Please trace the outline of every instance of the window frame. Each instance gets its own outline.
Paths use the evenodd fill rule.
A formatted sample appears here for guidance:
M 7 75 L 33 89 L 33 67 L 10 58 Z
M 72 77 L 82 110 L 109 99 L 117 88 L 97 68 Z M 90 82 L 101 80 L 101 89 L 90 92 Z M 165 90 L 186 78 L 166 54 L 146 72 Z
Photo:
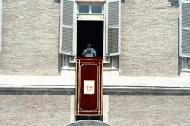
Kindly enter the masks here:
M 70 53 L 66 53 L 61 50 L 62 44 L 62 29 L 63 25 L 62 24 L 63 16 L 62 12 L 63 8 L 63 0 L 61 0 L 61 8 L 60 29 L 60 53 L 65 55 L 76 56 L 77 48 L 77 16 L 80 15 L 90 15 L 88 16 L 92 15 L 93 16 L 104 15 L 104 18 L 99 20 L 104 20 L 104 30 L 103 49 L 103 57 L 118 56 L 120 53 L 121 34 L 121 0 L 108 0 L 105 2 L 90 3 L 88 2 L 79 2 L 71 0 L 67 0 L 69 1 L 73 1 L 73 12 L 74 10 L 73 17 L 73 27 L 72 25 L 73 30 L 73 34 L 72 49 L 72 54 Z M 119 2 L 119 6 L 118 11 L 119 11 L 118 15 L 119 17 L 118 21 L 119 21 L 117 26 L 114 26 L 114 25 L 110 27 L 108 25 L 108 10 L 109 2 L 117 2 L 117 1 Z M 117 48 L 118 48 L 116 52 L 111 52 L 109 55 L 108 48 L 108 27 L 111 28 L 118 28 L 118 43 Z M 89 5 L 89 13 L 79 13 L 79 6 L 82 5 Z M 102 12 L 100 13 L 92 13 L 92 5 L 101 5 L 102 7 Z

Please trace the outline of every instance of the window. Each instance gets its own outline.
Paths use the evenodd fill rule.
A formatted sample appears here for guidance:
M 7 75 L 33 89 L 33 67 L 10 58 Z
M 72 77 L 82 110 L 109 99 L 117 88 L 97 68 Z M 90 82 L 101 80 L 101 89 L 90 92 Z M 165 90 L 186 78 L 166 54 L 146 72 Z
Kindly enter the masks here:
M 103 5 L 101 4 L 79 4 L 78 7 L 78 13 L 81 14 L 102 14 L 103 12 Z
M 72 0 L 61 0 L 60 31 L 60 35 L 59 52 L 62 56 L 63 62 L 62 66 L 68 66 L 64 68 L 70 67 L 73 62 L 69 62 L 71 57 L 73 60 L 77 53 L 77 40 L 78 42 L 77 35 L 77 22 L 80 21 L 102 21 L 103 23 L 103 37 L 102 54 L 105 58 L 106 59 L 105 63 L 107 67 L 118 68 L 118 63 L 120 51 L 120 33 L 121 35 L 120 29 L 121 5 L 121 1 L 119 0 L 108 0 L 104 3 L 94 3 L 80 2 L 76 2 Z
M 89 7 L 90 9 L 89 5 L 79 5 L 78 8 L 79 13 L 89 13 Z
M 102 5 L 92 5 L 91 7 L 92 11 L 91 9 L 92 13 L 102 13 Z

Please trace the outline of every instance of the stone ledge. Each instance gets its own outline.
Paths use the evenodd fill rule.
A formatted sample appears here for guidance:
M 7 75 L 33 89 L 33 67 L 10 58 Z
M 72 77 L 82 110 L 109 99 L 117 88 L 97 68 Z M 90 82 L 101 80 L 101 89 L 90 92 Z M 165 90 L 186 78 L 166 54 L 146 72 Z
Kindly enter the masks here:
M 143 76 L 138 77 L 126 76 L 118 76 L 112 75 L 114 76 L 109 75 L 111 76 L 103 76 L 103 83 L 104 87 L 130 87 L 171 87 L 171 88 L 175 87 L 186 88 L 190 88 L 190 78 L 188 77 L 163 77 Z M 0 75 L 0 87 L 9 87 L 14 88 L 12 87 L 18 88 L 16 87 L 28 88 L 32 87 L 33 88 L 39 88 L 43 87 L 48 88 L 58 88 L 73 87 L 74 89 L 76 78 L 75 80 L 75 76 L 68 76 L 70 75 L 64 76 L 16 76 Z
M 121 86 L 119 87 L 104 87 L 103 92 L 104 95 L 190 95 L 190 88 L 183 88 L 177 87 L 173 88 L 169 87 L 123 87 L 125 86 L 121 87 Z M 46 87 L 30 88 L 27 87 L 23 88 L 17 88 L 5 87 L 1 87 L 0 90 L 0 95 L 75 95 L 75 88 L 73 87 L 67 88 L 69 87 L 55 88 L 44 88 Z

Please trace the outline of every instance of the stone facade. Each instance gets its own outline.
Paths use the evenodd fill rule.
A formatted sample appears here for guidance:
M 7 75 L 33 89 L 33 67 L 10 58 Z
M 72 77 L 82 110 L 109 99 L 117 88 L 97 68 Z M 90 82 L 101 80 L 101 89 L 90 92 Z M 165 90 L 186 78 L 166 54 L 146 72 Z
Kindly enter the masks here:
M 59 25 L 59 4 L 52 1 L 54 0 L 6 0 L 3 4 L 3 36 L 2 49 L 0 53 L 0 74 L 7 74 L 28 75 L 58 75 L 58 59 Z
M 109 95 L 109 99 L 108 104 L 109 104 L 108 111 L 108 120 L 107 124 L 109 124 L 112 126 L 174 126 L 189 126 L 190 122 L 190 96 L 188 95 L 155 95 L 137 95 Z M 70 108 L 73 106 L 70 95 L 51 95 L 46 92 L 48 94 L 36 95 L 34 92 L 34 95 L 0 95 L 0 102 L 1 100 L 0 109 L 0 126 L 24 126 L 28 125 L 37 126 L 66 126 L 70 123 L 72 123 L 75 121 L 70 118 L 74 118 L 74 114 L 70 111 L 75 111 Z M 84 124 L 80 126 L 85 126 Z M 106 101 L 103 102 L 106 103 Z
M 138 76 L 144 76 L 148 75 L 155 76 L 177 76 L 178 72 L 178 12 L 178 8 L 170 6 L 172 4 L 166 0 L 125 0 L 122 4 L 122 30 L 120 64 L 120 69 L 121 75 Z
M 181 95 L 119 95 L 121 96 L 115 95 L 111 95 L 110 97 L 109 120 L 109 124 L 112 126 L 143 126 L 188 126 L 190 123 L 189 103 L 190 97 L 189 95 L 185 96 Z
M 0 117 L 1 115 L 0 121 L 0 125 L 3 126 L 24 126 L 28 125 L 35 126 L 65 126 L 70 123 L 70 118 L 71 112 L 70 114 L 71 107 L 70 102 L 71 104 L 70 96 L 68 95 L 47 95 L 43 94 L 45 95 L 2 95 L 0 96 L 0 100 L 3 101 L 0 105 Z
M 121 45 L 121 53 L 119 63 L 120 75 L 135 76 L 177 76 L 178 74 L 178 8 L 171 6 L 171 3 L 166 0 L 122 0 L 122 18 L 121 22 L 122 26 Z M 2 50 L 0 53 L 0 74 L 31 75 L 59 75 L 59 56 L 58 52 L 59 40 L 59 15 L 60 11 L 59 8 L 60 4 L 52 0 L 6 0 L 3 4 L 3 35 Z

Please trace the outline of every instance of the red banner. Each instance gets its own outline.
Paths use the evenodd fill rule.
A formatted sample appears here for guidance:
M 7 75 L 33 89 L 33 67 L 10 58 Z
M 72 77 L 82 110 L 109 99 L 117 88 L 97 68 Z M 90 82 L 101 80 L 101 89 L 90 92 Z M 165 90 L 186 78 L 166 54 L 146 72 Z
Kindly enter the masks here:
M 82 115 L 93 116 L 98 116 L 102 115 L 102 58 L 77 58 L 77 62 L 76 66 L 77 70 L 76 73 L 77 80 L 76 91 L 76 115 L 78 116 Z

